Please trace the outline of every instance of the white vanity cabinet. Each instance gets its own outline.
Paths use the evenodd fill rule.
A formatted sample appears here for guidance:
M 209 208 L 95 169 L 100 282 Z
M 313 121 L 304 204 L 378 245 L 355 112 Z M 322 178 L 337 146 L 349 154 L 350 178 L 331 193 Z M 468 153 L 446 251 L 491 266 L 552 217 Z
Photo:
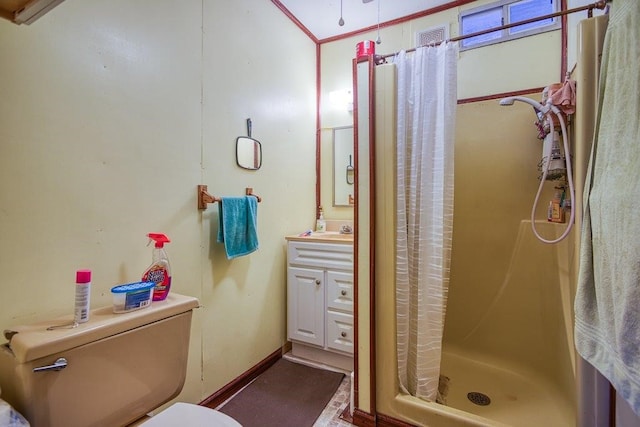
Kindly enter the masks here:
M 353 282 L 353 243 L 349 240 L 328 243 L 324 241 L 304 241 L 288 240 L 287 299 L 287 322 L 288 338 L 292 343 L 292 355 L 348 370 L 352 370 L 354 341 L 353 306 L 354 289 Z

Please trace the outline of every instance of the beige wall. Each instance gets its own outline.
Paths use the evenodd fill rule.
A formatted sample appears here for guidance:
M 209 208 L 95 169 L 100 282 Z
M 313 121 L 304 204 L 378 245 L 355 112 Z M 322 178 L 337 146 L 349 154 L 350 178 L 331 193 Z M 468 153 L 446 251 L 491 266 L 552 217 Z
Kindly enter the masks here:
M 458 67 L 458 98 L 463 99 L 519 90 L 526 88 L 544 86 L 559 79 L 560 63 L 560 31 L 553 31 L 536 36 L 466 51 L 460 53 Z M 460 11 L 488 3 L 490 1 L 478 1 L 460 8 L 456 8 L 389 27 L 383 27 L 380 31 L 382 43 L 375 46 L 377 54 L 389 54 L 404 49 L 414 48 L 416 32 L 437 26 L 444 26 L 448 28 L 450 37 L 458 36 L 458 16 Z M 322 82 L 321 97 L 326 98 L 329 92 L 344 87 L 351 87 L 351 61 L 355 55 L 355 46 L 360 40 L 376 40 L 376 32 L 372 31 L 341 40 L 323 44 L 321 49 L 322 69 Z M 333 113 L 323 104 L 322 114 L 323 126 L 343 125 L 344 118 Z
M 541 158 L 542 142 L 536 138 L 533 109 L 522 103 L 507 107 L 500 106 L 496 100 L 458 105 L 455 156 L 455 200 L 454 229 L 449 300 L 458 304 L 447 304 L 447 320 L 456 319 L 455 323 L 447 321 L 445 329 L 445 341 L 459 344 L 478 323 L 497 293 L 511 268 L 512 258 L 521 221 L 530 219 L 532 205 L 539 186 L 537 165 Z M 536 218 L 544 221 L 551 194 L 547 184 L 536 209 Z M 539 99 L 539 93 L 526 95 L 533 99 Z M 541 232 L 547 239 L 556 238 L 547 234 L 541 228 Z
M 75 269 L 93 269 L 92 307 L 111 304 L 110 287 L 138 279 L 151 260 L 151 249 L 145 246 L 147 232 L 165 232 L 173 241 L 166 247 L 172 263 L 173 291 L 198 297 L 202 307 L 196 311 L 192 329 L 188 380 L 180 400 L 198 402 L 252 366 L 285 343 L 285 253 L 283 236 L 302 230 L 313 222 L 315 199 L 315 44 L 269 1 L 257 0 L 218 1 L 141 0 L 137 1 L 66 1 L 31 26 L 17 26 L 7 21 L 0 22 L 0 267 L 3 282 L 0 293 L 0 328 L 72 313 Z M 260 249 L 250 256 L 228 261 L 216 239 L 218 206 L 212 205 L 202 213 L 196 209 L 196 185 L 206 184 L 215 196 L 242 195 L 248 186 L 263 198 L 258 215 Z M 234 164 L 235 137 L 246 134 L 245 119 L 253 119 L 253 136 L 263 143 L 263 167 L 257 172 L 242 171 Z

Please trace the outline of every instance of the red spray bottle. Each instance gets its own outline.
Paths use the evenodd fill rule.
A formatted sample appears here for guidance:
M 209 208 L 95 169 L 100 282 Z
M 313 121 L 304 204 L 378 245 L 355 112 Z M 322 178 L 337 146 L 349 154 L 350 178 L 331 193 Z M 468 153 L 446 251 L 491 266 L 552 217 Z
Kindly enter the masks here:
M 148 233 L 149 243 L 153 240 L 155 244 L 152 255 L 152 263 L 149 268 L 145 271 L 142 277 L 142 281 L 155 283 L 152 300 L 155 301 L 161 301 L 165 299 L 169 293 L 171 284 L 171 277 L 169 260 L 167 254 L 164 249 L 164 244 L 171 242 L 166 235 L 158 233 Z

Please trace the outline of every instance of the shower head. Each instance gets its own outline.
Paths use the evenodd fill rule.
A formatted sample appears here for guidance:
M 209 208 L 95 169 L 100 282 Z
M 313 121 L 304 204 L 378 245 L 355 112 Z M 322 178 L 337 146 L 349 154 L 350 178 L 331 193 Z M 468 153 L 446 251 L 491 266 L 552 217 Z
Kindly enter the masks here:
M 536 110 L 544 114 L 548 113 L 552 109 L 548 106 L 545 106 L 529 98 L 518 96 L 512 96 L 514 97 L 509 97 L 501 99 L 499 103 L 502 106 L 509 106 L 513 105 L 515 101 L 518 101 L 526 103 L 532 106 Z

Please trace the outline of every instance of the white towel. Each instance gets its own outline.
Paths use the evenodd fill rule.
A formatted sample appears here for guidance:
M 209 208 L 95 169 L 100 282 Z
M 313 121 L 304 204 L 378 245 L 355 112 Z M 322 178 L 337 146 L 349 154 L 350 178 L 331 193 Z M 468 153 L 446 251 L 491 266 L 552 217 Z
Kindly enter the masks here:
M 600 83 L 600 103 L 595 138 L 584 197 L 585 205 L 578 286 L 575 304 L 575 338 L 577 351 L 610 381 L 617 391 L 629 404 L 636 414 L 640 417 L 640 123 L 640 2 L 636 0 L 616 0 L 613 5 L 605 40 Z

